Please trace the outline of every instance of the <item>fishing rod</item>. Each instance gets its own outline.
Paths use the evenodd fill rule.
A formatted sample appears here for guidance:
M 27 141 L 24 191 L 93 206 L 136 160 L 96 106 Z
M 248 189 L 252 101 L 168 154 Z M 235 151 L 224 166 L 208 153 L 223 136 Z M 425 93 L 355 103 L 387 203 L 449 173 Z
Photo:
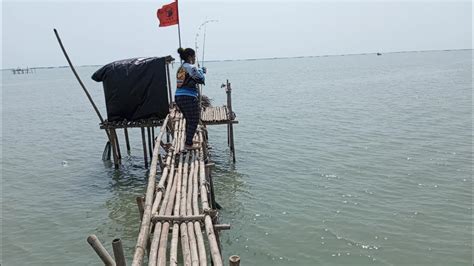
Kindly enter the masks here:
M 198 37 L 199 37 L 203 27 L 204 27 L 203 45 L 202 50 L 202 60 L 201 62 L 203 67 L 204 65 L 204 57 L 206 36 L 207 26 L 208 23 L 218 22 L 218 20 L 205 20 L 198 28 L 198 30 L 195 37 L 195 47 L 196 55 L 198 52 Z M 198 62 L 198 67 L 199 65 L 199 60 Z
M 204 27 L 203 49 L 202 61 L 202 67 L 204 67 L 204 54 L 205 42 L 207 25 L 208 23 L 217 22 L 219 21 L 217 20 L 205 20 L 198 28 L 198 30 L 195 37 L 195 45 L 196 59 L 198 67 L 200 67 L 199 62 L 197 59 L 198 49 L 198 38 L 201 31 L 202 27 Z M 199 105 L 202 106 L 202 85 L 199 85 Z

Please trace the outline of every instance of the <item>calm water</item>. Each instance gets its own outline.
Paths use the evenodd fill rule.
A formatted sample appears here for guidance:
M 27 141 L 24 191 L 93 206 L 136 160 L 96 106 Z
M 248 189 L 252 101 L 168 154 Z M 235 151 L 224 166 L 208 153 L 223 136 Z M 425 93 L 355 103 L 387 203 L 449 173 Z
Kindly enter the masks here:
M 225 94 L 219 85 L 228 78 L 233 84 L 233 103 L 240 123 L 235 127 L 238 164 L 231 165 L 226 144 L 225 126 L 213 126 L 209 132 L 216 165 L 214 171 L 217 200 L 223 206 L 222 221 L 234 227 L 222 235 L 224 257 L 239 253 L 244 265 L 471 265 L 472 256 L 472 51 L 435 52 L 365 55 L 209 63 L 208 84 L 204 90 L 218 105 L 225 102 Z M 98 127 L 98 120 L 69 69 L 37 70 L 35 75 L 14 75 L 3 71 L 2 146 L 2 265 L 100 265 L 99 260 L 85 240 L 93 232 L 111 249 L 111 239 L 122 237 L 128 257 L 132 256 L 139 224 L 135 198 L 144 192 L 146 171 L 142 165 L 139 131 L 132 131 L 133 149 L 120 170 L 114 170 L 110 164 L 100 161 L 106 136 Z M 105 112 L 101 85 L 88 79 L 96 67 L 83 67 L 78 70 L 100 108 Z

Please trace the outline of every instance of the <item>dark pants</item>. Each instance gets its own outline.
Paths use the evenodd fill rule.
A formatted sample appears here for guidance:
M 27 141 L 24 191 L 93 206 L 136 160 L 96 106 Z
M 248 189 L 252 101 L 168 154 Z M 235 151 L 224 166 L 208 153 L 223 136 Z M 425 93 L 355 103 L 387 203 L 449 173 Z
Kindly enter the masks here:
M 199 101 L 197 97 L 187 96 L 181 95 L 183 96 L 175 96 L 175 101 L 183 115 L 186 120 L 186 138 L 185 145 L 191 145 L 193 144 L 192 140 L 197 128 L 199 122 L 200 114 L 200 110 Z

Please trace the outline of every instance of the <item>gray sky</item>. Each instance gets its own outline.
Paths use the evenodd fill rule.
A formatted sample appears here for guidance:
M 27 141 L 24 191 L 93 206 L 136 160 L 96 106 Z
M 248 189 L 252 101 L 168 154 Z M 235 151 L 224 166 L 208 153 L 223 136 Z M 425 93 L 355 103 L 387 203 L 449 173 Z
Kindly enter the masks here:
M 283 57 L 394 51 L 454 49 L 472 49 L 472 6 L 471 2 L 447 1 L 442 2 L 424 1 L 419 2 L 399 1 L 333 1 L 329 2 L 313 1 L 233 1 L 205 2 L 194 0 L 180 0 L 181 33 L 184 46 L 193 48 L 198 27 L 206 18 L 220 21 L 208 25 L 206 43 L 206 60 L 244 59 L 251 58 Z M 2 68 L 67 65 L 54 36 L 52 29 L 57 28 L 74 64 L 78 65 L 105 64 L 115 60 L 141 56 L 158 56 L 170 54 L 177 58 L 176 50 L 178 46 L 177 26 L 158 28 L 156 9 L 173 0 L 157 0 L 144 2 L 128 1 L 88 1 L 2 1 Z

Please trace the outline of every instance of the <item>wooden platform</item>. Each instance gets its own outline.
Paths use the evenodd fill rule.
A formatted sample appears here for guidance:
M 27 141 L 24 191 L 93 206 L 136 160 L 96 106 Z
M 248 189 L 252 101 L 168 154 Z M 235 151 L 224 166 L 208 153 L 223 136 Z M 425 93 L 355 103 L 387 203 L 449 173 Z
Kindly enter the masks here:
M 201 111 L 201 120 L 204 125 L 226 124 L 233 123 L 231 124 L 236 124 L 239 122 L 235 120 L 236 115 L 232 112 L 227 107 L 225 104 L 224 106 L 214 107 L 208 107 Z

